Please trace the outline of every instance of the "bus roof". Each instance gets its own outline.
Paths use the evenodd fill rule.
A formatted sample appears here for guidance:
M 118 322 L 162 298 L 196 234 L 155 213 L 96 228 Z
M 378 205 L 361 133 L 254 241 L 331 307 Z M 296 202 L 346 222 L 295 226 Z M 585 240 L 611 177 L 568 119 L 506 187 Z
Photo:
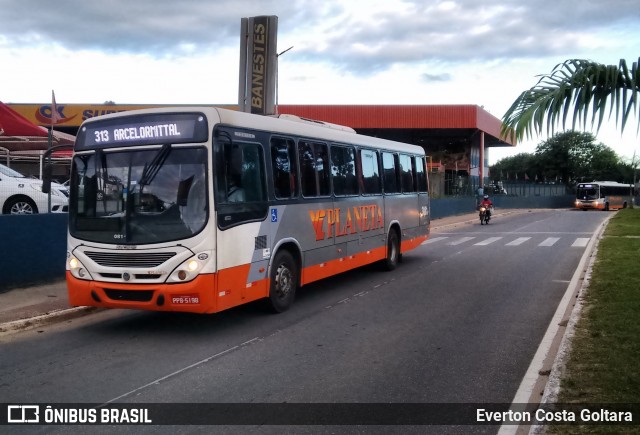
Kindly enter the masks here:
M 357 134 L 351 128 L 323 122 L 298 118 L 294 118 L 290 115 L 277 117 L 258 115 L 226 109 L 213 107 L 164 107 L 159 108 L 135 110 L 115 113 L 87 119 L 84 123 L 98 122 L 103 119 L 110 119 L 146 113 L 188 113 L 201 112 L 206 114 L 214 120 L 218 119 L 217 123 L 255 130 L 269 131 L 280 134 L 297 136 L 338 143 L 365 146 L 419 155 L 424 155 L 426 151 L 420 146 Z

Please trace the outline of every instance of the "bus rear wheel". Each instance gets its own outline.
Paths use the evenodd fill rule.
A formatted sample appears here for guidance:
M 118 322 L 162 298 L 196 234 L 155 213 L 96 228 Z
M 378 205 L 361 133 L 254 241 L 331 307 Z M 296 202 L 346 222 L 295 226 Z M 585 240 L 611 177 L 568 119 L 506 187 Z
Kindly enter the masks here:
M 397 266 L 400 259 L 400 239 L 398 233 L 395 229 L 390 229 L 387 239 L 387 252 L 385 260 L 383 260 L 383 265 L 384 269 L 389 271 L 394 270 Z
M 294 300 L 296 291 L 298 284 L 298 267 L 292 255 L 287 250 L 282 250 L 277 253 L 273 262 L 271 270 L 269 297 L 270 307 L 274 312 L 279 313 L 283 312 L 289 309 Z

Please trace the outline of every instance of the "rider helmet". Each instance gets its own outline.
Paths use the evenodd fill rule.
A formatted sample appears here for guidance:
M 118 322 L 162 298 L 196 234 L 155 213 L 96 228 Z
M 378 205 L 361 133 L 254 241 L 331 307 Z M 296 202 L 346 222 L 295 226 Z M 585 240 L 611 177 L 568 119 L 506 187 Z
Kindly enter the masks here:
M 489 195 L 487 194 L 485 194 L 484 197 L 484 199 L 489 199 Z

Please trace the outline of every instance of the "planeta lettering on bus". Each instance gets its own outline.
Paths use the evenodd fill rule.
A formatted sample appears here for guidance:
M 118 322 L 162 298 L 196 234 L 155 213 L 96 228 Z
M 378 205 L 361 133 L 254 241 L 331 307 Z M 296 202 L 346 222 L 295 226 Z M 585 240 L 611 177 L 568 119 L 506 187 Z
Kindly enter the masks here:
M 324 240 L 333 237 L 339 237 L 360 232 L 369 231 L 385 227 L 381 208 L 374 204 L 370 205 L 355 206 L 342 212 L 340 208 L 329 209 L 311 210 L 309 212 L 311 220 L 316 236 L 316 241 Z

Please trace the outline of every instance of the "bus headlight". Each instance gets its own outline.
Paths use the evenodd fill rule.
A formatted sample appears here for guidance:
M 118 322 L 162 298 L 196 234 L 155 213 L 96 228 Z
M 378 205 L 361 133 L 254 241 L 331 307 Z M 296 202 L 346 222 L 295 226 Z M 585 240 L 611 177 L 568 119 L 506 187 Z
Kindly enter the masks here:
M 184 262 L 178 267 L 176 268 L 170 276 L 169 281 L 174 282 L 185 282 L 193 280 L 199 273 L 203 268 L 205 263 L 209 256 L 200 254 L 195 257 L 193 257 Z
M 86 269 L 79 260 L 75 257 L 71 255 L 68 259 L 67 263 L 67 267 L 73 276 L 79 279 L 88 280 L 92 279 L 91 276 Z

